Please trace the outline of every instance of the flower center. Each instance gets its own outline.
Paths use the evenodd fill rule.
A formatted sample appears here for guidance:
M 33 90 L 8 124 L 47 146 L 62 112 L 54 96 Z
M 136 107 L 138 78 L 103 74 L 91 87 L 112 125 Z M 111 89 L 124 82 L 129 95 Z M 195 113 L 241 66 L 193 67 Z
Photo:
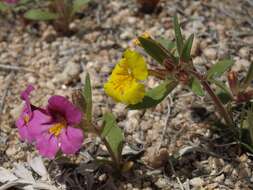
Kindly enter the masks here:
M 23 118 L 23 119 L 25 123 L 25 124 L 29 124 L 28 123 L 30 119 L 28 115 L 25 115 Z
M 114 88 L 115 90 L 119 90 L 121 93 L 122 95 L 124 92 L 129 86 L 128 84 L 132 82 L 133 79 L 134 81 L 134 77 L 130 74 L 118 74 L 118 78 L 119 77 L 117 82 L 114 82 Z
M 66 127 L 66 124 L 64 123 L 58 123 L 54 124 L 49 130 L 49 134 L 50 133 L 57 137 L 60 135 L 62 129 Z

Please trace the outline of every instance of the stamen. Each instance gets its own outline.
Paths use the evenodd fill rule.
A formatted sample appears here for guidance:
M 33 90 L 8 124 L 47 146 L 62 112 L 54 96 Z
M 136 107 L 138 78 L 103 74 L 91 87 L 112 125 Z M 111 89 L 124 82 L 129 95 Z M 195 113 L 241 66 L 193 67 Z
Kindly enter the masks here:
M 28 125 L 29 120 L 30 122 L 30 117 L 27 115 L 26 114 L 23 118 L 23 119 L 26 125 L 27 123 Z
M 66 125 L 63 123 L 58 123 L 54 124 L 49 130 L 49 134 L 50 133 L 57 137 L 60 135 L 62 129 L 65 128 Z

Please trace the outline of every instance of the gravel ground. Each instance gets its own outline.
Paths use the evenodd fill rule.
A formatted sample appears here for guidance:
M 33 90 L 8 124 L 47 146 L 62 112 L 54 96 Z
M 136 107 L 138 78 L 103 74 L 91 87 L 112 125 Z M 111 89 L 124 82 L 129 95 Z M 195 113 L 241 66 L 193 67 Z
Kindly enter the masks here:
M 127 111 L 124 105 L 117 104 L 105 95 L 102 87 L 113 66 L 117 61 L 126 47 L 131 46 L 132 39 L 143 32 L 148 31 L 155 37 L 163 36 L 173 40 L 172 16 L 177 12 L 180 17 L 185 36 L 195 33 L 196 37 L 193 47 L 194 62 L 199 70 L 204 70 L 219 59 L 230 56 L 237 62 L 232 69 L 244 73 L 253 60 L 253 4 L 251 0 L 202 0 L 198 1 L 176 0 L 164 0 L 152 15 L 144 15 L 139 12 L 134 0 L 93 0 L 83 15 L 79 16 L 70 26 L 79 30 L 75 35 L 68 37 L 58 36 L 52 27 L 44 23 L 32 24 L 25 27 L 17 16 L 8 17 L 0 15 L 0 142 L 0 163 L 2 167 L 11 170 L 16 163 L 24 163 L 38 154 L 32 146 L 20 142 L 14 123 L 22 106 L 19 94 L 29 83 L 33 84 L 37 89 L 32 98 L 33 103 L 37 105 L 44 105 L 49 97 L 54 94 L 64 95 L 70 97 L 72 92 L 82 86 L 87 72 L 91 74 L 93 90 L 94 115 L 97 120 L 107 111 L 112 111 L 117 116 L 119 124 L 125 132 L 126 143 L 133 148 L 141 152 L 136 157 L 136 164 L 131 174 L 118 179 L 113 180 L 102 171 L 90 176 L 96 178 L 99 182 L 95 189 L 125 189 L 130 190 L 173 189 L 253 189 L 253 168 L 252 155 L 243 152 L 226 138 L 212 131 L 209 121 L 219 119 L 215 114 L 208 97 L 202 98 L 196 96 L 187 89 L 179 87 L 162 103 L 154 109 L 143 111 Z M 69 183 L 60 175 L 67 172 L 70 177 L 77 175 L 74 170 L 80 166 L 89 167 L 84 164 L 87 160 L 86 153 L 100 142 L 93 137 L 88 135 L 79 156 L 71 158 L 76 166 L 63 164 L 63 167 L 56 166 L 54 162 L 43 159 L 51 177 L 51 183 L 59 189 L 90 189 L 82 182 L 88 179 L 86 175 L 80 176 L 75 182 Z M 170 156 L 178 152 L 184 153 L 181 159 L 174 162 L 168 162 Z M 151 87 L 159 83 L 151 77 L 146 84 Z

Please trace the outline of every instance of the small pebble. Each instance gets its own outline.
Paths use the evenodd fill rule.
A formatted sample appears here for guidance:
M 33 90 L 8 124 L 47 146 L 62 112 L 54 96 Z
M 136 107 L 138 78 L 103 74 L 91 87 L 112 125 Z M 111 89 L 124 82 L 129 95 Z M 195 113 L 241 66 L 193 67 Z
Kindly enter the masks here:
M 208 59 L 212 60 L 215 60 L 217 57 L 217 51 L 213 48 L 207 48 L 204 50 L 204 54 Z
M 190 185 L 194 186 L 195 187 L 200 187 L 204 185 L 204 180 L 202 178 L 198 177 L 194 178 L 190 180 Z

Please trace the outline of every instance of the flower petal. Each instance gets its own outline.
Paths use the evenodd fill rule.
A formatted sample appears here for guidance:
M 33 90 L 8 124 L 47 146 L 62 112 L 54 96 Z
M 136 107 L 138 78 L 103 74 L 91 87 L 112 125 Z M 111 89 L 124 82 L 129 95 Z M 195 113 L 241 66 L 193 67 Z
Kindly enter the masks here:
M 82 116 L 82 114 L 80 110 L 72 104 L 69 100 L 62 96 L 52 96 L 48 101 L 48 109 L 51 114 L 59 113 L 60 114 L 64 117 L 69 125 L 75 125 L 80 123 Z
M 28 100 L 29 98 L 30 93 L 34 90 L 34 87 L 32 85 L 28 85 L 26 89 L 22 92 L 21 93 L 21 99 L 24 100 Z
M 24 118 L 24 114 L 21 113 L 15 124 L 17 128 L 19 128 L 25 125 Z
M 49 124 L 52 119 L 50 116 L 43 112 L 38 110 L 35 110 L 33 113 L 32 117 L 28 124 L 27 125 L 29 132 L 33 138 L 35 138 L 39 135 L 47 130 L 52 126 Z
M 132 80 L 130 84 L 129 84 L 127 89 L 125 90 L 123 95 L 122 98 L 122 102 L 126 104 L 135 104 L 141 102 L 145 94 L 145 86 L 143 84 L 139 83 L 134 80 Z
M 18 127 L 18 131 L 20 136 L 20 139 L 23 141 L 29 141 L 27 142 L 32 143 L 33 139 L 28 130 L 27 126 L 23 125 L 25 126 Z
M 56 154 L 59 149 L 59 147 L 58 143 L 57 138 L 52 135 L 48 134 L 49 133 L 44 133 L 44 134 L 37 138 L 36 141 L 36 147 L 39 152 L 41 155 L 49 158 L 52 159 L 54 158 Z
M 130 68 L 131 72 L 132 72 L 135 79 L 140 80 L 145 80 L 147 78 L 148 74 L 147 65 L 143 56 L 137 52 L 129 49 L 124 52 L 124 55 L 126 62 Z
M 61 146 L 60 144 L 63 153 L 68 154 L 73 154 L 77 152 L 80 148 L 83 142 L 84 137 L 81 129 L 71 127 L 67 127 L 67 129 L 62 131 L 61 136 L 60 134 L 60 138 Z
M 20 95 L 22 100 L 24 100 L 26 104 L 24 109 L 27 109 L 27 111 L 30 118 L 32 115 L 32 107 L 36 107 L 32 105 L 31 105 L 29 97 L 30 94 L 34 89 L 32 85 L 28 85 L 26 89 L 22 92 L 21 91 L 21 95 Z
M 18 129 L 19 135 L 20 135 L 20 139 L 23 141 L 27 140 L 30 144 L 31 143 L 33 139 L 29 132 L 26 124 L 24 120 L 24 118 L 27 114 L 28 116 L 28 113 L 26 107 L 25 107 L 17 120 L 15 124 Z
M 115 89 L 115 82 L 112 81 L 108 81 L 108 82 L 104 84 L 104 89 L 107 95 L 111 96 L 115 101 L 120 102 L 121 100 L 121 95 L 119 91 Z

